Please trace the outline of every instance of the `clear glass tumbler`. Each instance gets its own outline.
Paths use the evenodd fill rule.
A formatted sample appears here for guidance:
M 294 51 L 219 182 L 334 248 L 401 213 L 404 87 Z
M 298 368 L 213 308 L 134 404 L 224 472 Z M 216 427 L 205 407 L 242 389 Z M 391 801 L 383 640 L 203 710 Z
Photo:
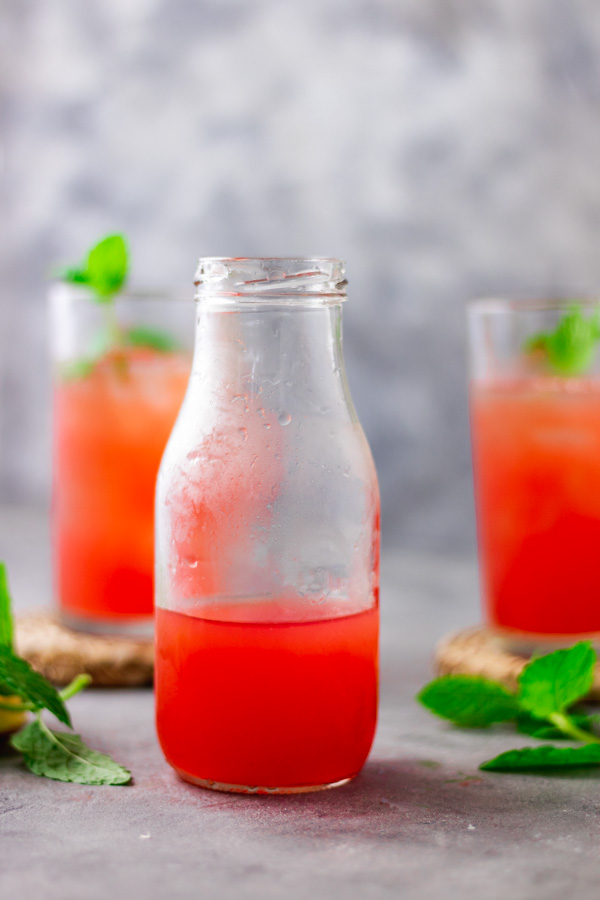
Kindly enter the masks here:
M 582 637 L 598 640 L 600 633 L 600 416 L 600 367 L 596 347 L 600 335 L 598 302 L 489 300 L 472 303 L 468 315 L 471 361 L 470 412 L 482 590 L 485 618 L 509 649 L 526 653 L 567 645 Z
M 156 694 L 158 735 L 167 760 L 183 779 L 212 789 L 259 793 L 286 793 L 316 790 L 345 782 L 358 773 L 369 752 L 376 725 L 378 670 L 379 498 L 374 464 L 349 394 L 342 353 L 341 308 L 346 286 L 342 262 L 329 259 L 202 259 L 198 271 L 196 346 L 188 392 L 162 461 L 157 488 L 156 527 Z
M 61 618 L 72 628 L 103 633 L 151 634 L 153 618 L 153 524 L 155 483 L 161 457 L 185 392 L 191 364 L 193 316 L 189 301 L 150 295 L 122 295 L 108 305 L 95 303 L 86 289 L 57 283 L 50 295 L 50 318 L 54 375 L 52 532 L 55 594 Z

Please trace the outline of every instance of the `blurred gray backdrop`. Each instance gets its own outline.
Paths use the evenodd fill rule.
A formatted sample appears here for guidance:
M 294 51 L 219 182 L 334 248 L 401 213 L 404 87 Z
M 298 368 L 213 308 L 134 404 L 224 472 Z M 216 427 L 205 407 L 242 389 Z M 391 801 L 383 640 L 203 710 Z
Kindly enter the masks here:
M 347 259 L 352 301 L 346 306 L 345 343 L 351 388 L 377 462 L 382 489 L 385 544 L 451 550 L 474 547 L 465 371 L 464 308 L 467 298 L 488 293 L 530 294 L 595 292 L 600 278 L 600 4 L 595 0 L 50 0 L 0 0 L 1 231 L 0 238 L 0 500 L 43 503 L 48 499 L 51 418 L 45 310 L 46 276 L 53 263 L 77 260 L 88 245 L 110 230 L 124 230 L 131 238 L 136 284 L 189 289 L 198 255 L 331 255 Z

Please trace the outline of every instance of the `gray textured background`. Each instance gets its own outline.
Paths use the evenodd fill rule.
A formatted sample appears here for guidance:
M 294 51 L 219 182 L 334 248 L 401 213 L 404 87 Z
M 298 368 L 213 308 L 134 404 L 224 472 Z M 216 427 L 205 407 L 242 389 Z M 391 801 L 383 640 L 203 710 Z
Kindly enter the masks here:
M 355 401 L 374 450 L 382 487 L 386 544 L 455 550 L 473 546 L 473 521 L 465 389 L 464 302 L 475 294 L 595 291 L 600 275 L 600 4 L 592 0 L 150 0 L 0 0 L 1 229 L 0 242 L 0 500 L 44 501 L 48 494 L 50 416 L 45 311 L 46 273 L 53 262 L 78 258 L 86 246 L 108 230 L 123 229 L 131 236 L 138 284 L 188 286 L 198 255 L 336 255 L 348 260 L 352 294 L 346 309 L 346 354 Z

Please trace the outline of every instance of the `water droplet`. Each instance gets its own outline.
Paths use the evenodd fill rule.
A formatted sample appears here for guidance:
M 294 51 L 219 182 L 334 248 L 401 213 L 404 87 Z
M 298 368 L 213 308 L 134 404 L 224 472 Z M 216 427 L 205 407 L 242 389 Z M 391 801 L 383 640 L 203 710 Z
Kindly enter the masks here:
M 254 467 L 254 466 L 258 459 L 258 455 L 254 455 L 252 460 L 250 464 L 250 467 Z
M 266 430 L 270 430 L 271 426 L 269 423 L 265 423 L 263 426 Z
M 266 417 L 266 412 L 264 408 L 263 407 L 259 407 L 261 408 L 258 408 L 258 413 L 261 418 L 265 419 Z
M 243 427 L 238 429 L 238 432 L 242 438 L 243 441 L 247 441 L 248 437 L 248 433 L 247 428 Z
M 194 569 L 198 566 L 198 560 L 193 557 L 189 556 L 188 557 L 184 557 L 183 562 L 187 567 Z
M 237 394 L 232 396 L 231 402 L 233 403 L 238 401 L 242 401 L 244 406 L 244 411 L 247 412 L 249 411 L 246 395 L 242 394 Z
M 279 424 L 283 427 L 287 425 L 291 422 L 291 418 L 292 418 L 290 414 L 282 412 L 280 414 L 278 418 Z

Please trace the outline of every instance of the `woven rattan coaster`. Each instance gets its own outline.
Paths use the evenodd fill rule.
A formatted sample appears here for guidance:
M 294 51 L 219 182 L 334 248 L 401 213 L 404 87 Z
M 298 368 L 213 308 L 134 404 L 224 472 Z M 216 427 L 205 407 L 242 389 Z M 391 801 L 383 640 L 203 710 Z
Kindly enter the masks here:
M 68 684 L 77 674 L 84 673 L 91 675 L 95 686 L 140 686 L 150 684 L 153 678 L 154 658 L 153 642 L 151 638 L 107 637 L 73 631 L 62 625 L 51 611 L 41 611 L 16 617 L 16 643 L 18 652 L 37 670 L 57 685 Z
M 441 640 L 436 648 L 434 659 L 435 670 L 438 675 L 449 674 L 463 674 L 483 676 L 500 682 L 510 689 L 515 689 L 517 685 L 517 677 L 527 662 L 527 658 L 515 655 L 503 649 L 495 635 L 483 626 L 477 626 L 454 633 Z M 596 702 L 600 702 L 600 665 L 597 664 L 592 688 L 588 698 Z

